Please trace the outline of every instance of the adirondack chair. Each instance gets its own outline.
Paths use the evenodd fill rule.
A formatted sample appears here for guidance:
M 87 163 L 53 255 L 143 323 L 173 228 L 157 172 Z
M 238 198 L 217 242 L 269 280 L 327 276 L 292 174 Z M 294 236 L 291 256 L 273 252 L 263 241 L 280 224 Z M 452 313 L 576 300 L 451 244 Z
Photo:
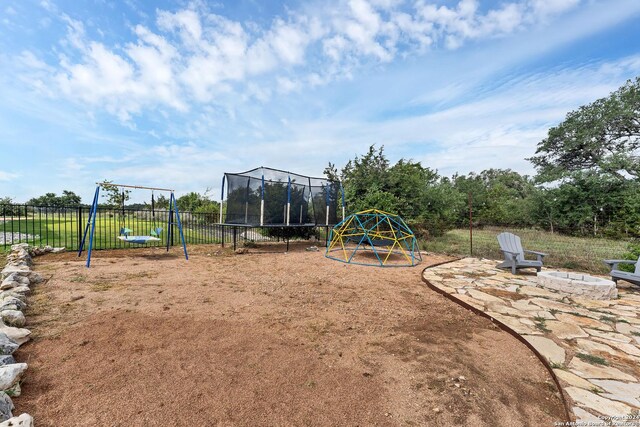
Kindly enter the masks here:
M 511 268 L 512 274 L 516 274 L 517 270 L 523 268 L 535 268 L 539 273 L 543 265 L 543 257 L 548 254 L 540 252 L 524 250 L 521 243 L 520 237 L 508 232 L 502 232 L 497 237 L 502 252 L 503 252 L 505 260 L 496 267 L 501 268 Z M 537 260 L 525 260 L 525 253 L 533 254 L 537 256 Z
M 636 285 L 640 285 L 640 256 L 637 261 L 629 260 L 604 260 L 604 262 L 610 266 L 611 270 L 610 274 L 613 281 L 617 283 L 619 279 L 625 280 L 632 283 Z M 618 264 L 635 264 L 635 269 L 634 273 L 618 270 Z

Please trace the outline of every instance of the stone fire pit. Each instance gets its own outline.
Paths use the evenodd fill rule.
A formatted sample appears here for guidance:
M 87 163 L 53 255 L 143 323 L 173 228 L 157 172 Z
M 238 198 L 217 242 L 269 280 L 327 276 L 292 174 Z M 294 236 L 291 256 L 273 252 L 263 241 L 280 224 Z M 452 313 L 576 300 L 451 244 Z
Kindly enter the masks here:
M 609 280 L 580 273 L 575 273 L 555 271 L 545 271 L 537 273 L 538 283 L 542 287 L 576 295 L 584 298 L 598 300 L 616 299 L 618 294 L 615 282 Z

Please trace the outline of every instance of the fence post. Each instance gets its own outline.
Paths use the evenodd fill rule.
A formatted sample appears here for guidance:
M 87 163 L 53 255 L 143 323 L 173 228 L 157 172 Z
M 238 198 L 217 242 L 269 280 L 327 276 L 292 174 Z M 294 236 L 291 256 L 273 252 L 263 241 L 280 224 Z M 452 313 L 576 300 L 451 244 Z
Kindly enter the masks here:
M 78 206 L 77 209 L 77 232 L 78 230 L 77 237 L 77 248 L 79 249 L 80 247 L 83 235 L 83 231 L 82 210 L 82 206 Z
M 470 254 L 472 257 L 473 253 L 473 227 L 472 218 L 473 220 L 472 211 L 472 196 L 470 191 L 468 194 L 469 215 L 469 225 L 470 245 Z

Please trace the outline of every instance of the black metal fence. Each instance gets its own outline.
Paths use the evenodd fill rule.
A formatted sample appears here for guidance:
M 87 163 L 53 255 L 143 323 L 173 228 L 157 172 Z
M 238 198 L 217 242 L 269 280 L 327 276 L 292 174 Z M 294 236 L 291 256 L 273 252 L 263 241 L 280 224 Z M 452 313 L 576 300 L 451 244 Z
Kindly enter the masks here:
M 16 204 L 1 204 L 0 209 L 0 251 L 7 251 L 12 244 L 24 242 L 36 246 L 64 247 L 68 250 L 78 250 L 89 218 L 90 206 L 57 207 Z M 94 241 L 94 249 L 112 249 L 127 248 L 131 245 L 118 239 L 122 227 L 132 230 L 131 235 L 150 235 L 152 229 L 161 228 L 160 241 L 134 246 L 166 246 L 167 226 L 169 215 L 169 210 L 146 210 L 122 208 L 98 207 L 97 211 Z M 241 227 L 235 228 L 231 226 L 218 224 L 218 213 L 204 213 L 180 212 L 180 216 L 186 244 L 219 244 L 250 241 L 255 242 L 275 242 L 283 238 L 266 229 Z M 177 225 L 173 224 L 171 245 L 181 244 Z

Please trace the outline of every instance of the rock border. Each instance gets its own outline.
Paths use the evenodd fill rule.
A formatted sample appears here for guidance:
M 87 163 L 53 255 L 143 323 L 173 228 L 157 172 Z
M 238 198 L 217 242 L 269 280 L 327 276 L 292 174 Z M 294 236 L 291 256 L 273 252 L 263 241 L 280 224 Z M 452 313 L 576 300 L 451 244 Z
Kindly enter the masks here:
M 25 427 L 33 427 L 34 423 L 33 417 L 26 413 L 14 417 L 12 412 L 15 408 L 11 399 L 21 394 L 20 381 L 28 367 L 27 363 L 18 363 L 13 356 L 14 352 L 23 344 L 29 341 L 32 332 L 25 328 L 26 319 L 23 313 L 27 306 L 26 299 L 31 290 L 30 286 L 40 283 L 44 280 L 40 275 L 32 270 L 33 263 L 32 256 L 40 255 L 51 252 L 63 252 L 65 248 L 54 248 L 47 245 L 43 248 L 33 247 L 26 243 L 20 243 L 11 246 L 11 251 L 7 257 L 7 264 L 0 273 L 0 418 L 0 427 L 20 426 Z
M 571 422 L 575 422 L 575 417 L 572 416 L 572 411 L 568 402 L 566 394 L 551 366 L 544 356 L 530 343 L 519 334 L 508 326 L 481 310 L 461 300 L 456 298 L 445 290 L 437 287 L 424 277 L 424 273 L 429 269 L 461 260 L 457 259 L 426 267 L 421 273 L 421 279 L 428 287 L 439 294 L 444 296 L 451 301 L 469 310 L 475 314 L 488 319 L 502 330 L 508 333 L 517 339 L 527 347 L 539 360 L 549 373 L 559 391 L 562 403 L 565 410 L 566 421 Z

